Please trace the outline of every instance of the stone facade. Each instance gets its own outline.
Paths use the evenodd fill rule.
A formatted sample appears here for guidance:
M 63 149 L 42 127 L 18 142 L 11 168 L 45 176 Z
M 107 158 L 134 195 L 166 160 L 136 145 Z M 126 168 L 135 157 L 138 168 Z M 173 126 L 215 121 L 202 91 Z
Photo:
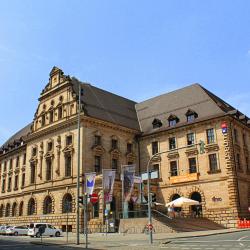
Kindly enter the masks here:
M 151 133 L 141 133 L 140 129 L 134 128 L 117 123 L 111 116 L 108 109 L 100 109 L 104 118 L 100 119 L 89 115 L 90 108 L 95 109 L 95 103 L 87 105 L 82 103 L 80 118 L 80 174 L 82 183 L 84 173 L 97 172 L 95 191 L 99 196 L 99 203 L 94 206 L 89 203 L 88 212 L 90 231 L 94 232 L 103 230 L 104 214 L 101 170 L 106 169 L 116 168 L 117 175 L 114 187 L 114 201 L 111 206 L 112 217 L 118 220 L 121 216 L 122 201 L 120 175 L 121 165 L 136 164 L 136 174 L 145 172 L 148 160 L 153 156 L 152 147 L 157 147 L 157 152 L 166 152 L 153 159 L 151 167 L 159 172 L 159 178 L 155 180 L 152 190 L 157 193 L 157 202 L 166 204 L 179 195 L 200 200 L 201 207 L 184 208 L 183 213 L 188 216 L 192 215 L 197 212 L 210 219 L 228 227 L 234 227 L 238 217 L 248 217 L 248 210 L 250 199 L 250 180 L 249 157 L 250 131 L 249 126 L 243 123 L 233 115 L 226 115 L 214 118 L 210 118 L 165 130 L 155 130 Z M 60 69 L 54 67 L 50 74 L 49 82 L 40 95 L 38 107 L 28 133 L 4 145 L 0 151 L 0 224 L 27 224 L 40 221 L 49 222 L 65 230 L 67 222 L 70 230 L 75 231 L 77 194 L 76 189 L 77 173 L 78 137 L 77 122 L 78 98 L 70 77 L 64 75 Z M 227 123 L 227 133 L 222 133 L 221 123 Z M 204 152 L 200 151 L 200 141 L 205 143 Z M 122 119 L 127 119 L 126 114 L 121 114 Z M 165 208 L 159 206 L 159 210 L 166 212 Z M 81 211 L 81 228 L 83 223 L 83 216 Z M 114 140 L 116 147 L 111 146 Z M 69 207 L 64 207 L 68 201 Z M 133 210 L 139 205 L 134 205 Z

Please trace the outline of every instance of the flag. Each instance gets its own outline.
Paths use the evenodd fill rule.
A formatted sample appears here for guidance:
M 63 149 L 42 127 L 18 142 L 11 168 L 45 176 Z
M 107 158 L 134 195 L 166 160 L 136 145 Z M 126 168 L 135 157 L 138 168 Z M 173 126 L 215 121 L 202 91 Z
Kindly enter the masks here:
M 124 199 L 126 201 L 130 201 L 134 186 L 135 178 L 135 165 L 126 165 L 128 166 L 123 166 L 123 175 Z
M 115 170 L 111 170 L 103 169 L 103 185 L 104 199 L 105 203 L 112 202 L 113 188 L 115 180 Z
M 90 195 L 92 195 L 92 194 L 94 190 L 95 181 L 96 173 L 86 173 L 85 176 L 85 192 Z

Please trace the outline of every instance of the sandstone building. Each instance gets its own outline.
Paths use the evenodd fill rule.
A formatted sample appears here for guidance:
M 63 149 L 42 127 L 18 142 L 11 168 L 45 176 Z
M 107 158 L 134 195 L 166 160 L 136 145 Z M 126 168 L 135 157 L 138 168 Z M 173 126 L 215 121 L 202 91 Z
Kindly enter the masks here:
M 250 200 L 250 171 L 249 167 L 250 121 L 246 116 L 201 86 L 197 84 L 138 103 L 105 91 L 66 75 L 55 66 L 50 73 L 49 82 L 40 94 L 38 106 L 32 122 L 9 139 L 0 149 L 0 224 L 25 224 L 38 221 L 47 221 L 64 229 L 68 217 L 69 229 L 75 231 L 77 156 L 77 118 L 79 85 L 84 90 L 81 99 L 80 132 L 81 130 L 80 147 L 81 176 L 88 172 L 97 172 L 95 191 L 101 196 L 98 204 L 89 206 L 89 222 L 92 227 L 101 227 L 103 222 L 102 189 L 102 169 L 116 169 L 117 173 L 114 191 L 114 197 L 111 207 L 113 217 L 117 219 L 121 217 L 122 202 L 120 176 L 121 165 L 136 164 L 136 171 L 138 175 L 145 172 L 148 160 L 157 152 L 166 152 L 154 158 L 151 167 L 159 173 L 159 178 L 153 181 L 158 203 L 166 203 L 181 195 L 201 201 L 201 206 L 182 210 L 185 215 L 200 214 L 228 227 L 234 227 L 238 217 L 247 217 Z M 129 203 L 129 210 L 139 209 L 138 204 Z M 204 151 L 199 149 L 199 142 L 204 142 Z

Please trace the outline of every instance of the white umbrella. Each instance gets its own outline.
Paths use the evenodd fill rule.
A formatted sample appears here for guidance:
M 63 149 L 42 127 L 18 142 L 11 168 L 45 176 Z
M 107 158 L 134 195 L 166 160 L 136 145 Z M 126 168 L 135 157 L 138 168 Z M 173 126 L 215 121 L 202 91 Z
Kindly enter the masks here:
M 167 207 L 181 207 L 187 205 L 198 205 L 201 203 L 199 202 L 188 198 L 182 197 L 180 197 L 170 202 L 165 205 Z

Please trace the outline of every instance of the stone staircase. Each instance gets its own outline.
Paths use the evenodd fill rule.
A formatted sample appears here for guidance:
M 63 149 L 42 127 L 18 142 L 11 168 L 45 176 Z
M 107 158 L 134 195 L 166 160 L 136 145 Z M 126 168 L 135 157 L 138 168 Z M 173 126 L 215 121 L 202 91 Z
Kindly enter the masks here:
M 216 230 L 226 228 L 206 218 L 176 218 L 170 219 L 166 217 L 162 216 L 153 216 L 153 222 L 154 232 L 157 233 L 183 232 L 205 231 L 208 230 Z M 146 226 L 148 223 L 148 217 L 142 218 L 120 219 L 119 232 L 122 233 L 142 233 L 146 232 Z

